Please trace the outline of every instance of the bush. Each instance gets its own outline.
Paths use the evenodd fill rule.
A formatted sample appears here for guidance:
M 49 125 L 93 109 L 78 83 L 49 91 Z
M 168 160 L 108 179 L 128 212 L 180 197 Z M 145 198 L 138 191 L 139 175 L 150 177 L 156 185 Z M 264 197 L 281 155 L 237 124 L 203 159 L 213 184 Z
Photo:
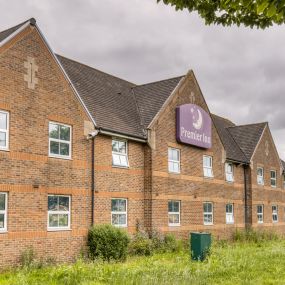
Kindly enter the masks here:
M 88 239 L 89 255 L 91 259 L 100 258 L 107 261 L 116 260 L 126 260 L 128 245 L 130 240 L 128 234 L 123 230 L 115 227 L 111 225 L 98 225 L 92 227 L 89 231 L 88 235 Z
M 21 252 L 20 259 L 20 263 L 22 267 L 28 267 L 26 268 L 32 267 L 35 263 L 35 258 L 36 256 L 33 248 L 31 247 Z
M 181 240 L 177 240 L 173 234 L 167 234 L 166 236 L 165 234 L 164 240 L 165 248 L 165 252 L 178 252 L 182 250 L 183 248 L 183 242 Z
M 138 232 L 133 237 L 129 246 L 129 253 L 132 255 L 149 256 L 153 254 L 153 245 L 152 241 L 146 233 L 142 232 Z
M 129 253 L 132 255 L 140 255 L 149 256 L 155 253 L 176 252 L 181 251 L 183 247 L 183 243 L 181 240 L 177 240 L 174 235 L 170 234 L 163 235 L 163 234 L 156 231 L 153 231 L 150 236 L 146 233 L 142 231 L 138 231 L 133 237 L 130 244 L 129 249 Z

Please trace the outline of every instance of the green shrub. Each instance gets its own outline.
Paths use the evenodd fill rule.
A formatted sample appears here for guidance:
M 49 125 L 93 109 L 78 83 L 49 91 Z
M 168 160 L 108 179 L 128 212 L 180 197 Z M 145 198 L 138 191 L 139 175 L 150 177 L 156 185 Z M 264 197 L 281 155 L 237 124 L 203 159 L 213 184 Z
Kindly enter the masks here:
M 139 230 L 133 237 L 130 244 L 129 249 L 129 253 L 132 255 L 149 256 L 155 253 L 178 252 L 183 249 L 183 240 L 177 240 L 173 234 L 168 234 L 164 235 L 157 231 L 153 231 L 150 236 L 146 232 Z
M 182 250 L 183 248 L 183 244 L 182 240 L 178 240 L 173 234 L 166 234 L 164 238 L 165 252 L 178 252 Z
M 123 230 L 115 227 L 111 225 L 98 225 L 93 227 L 89 230 L 88 237 L 89 256 L 93 259 L 97 258 L 101 258 L 108 261 L 113 260 L 126 260 L 128 245 L 130 240 L 128 234 Z
M 33 247 L 29 247 L 29 248 L 21 252 L 20 257 L 20 263 L 22 267 L 27 267 L 27 268 L 31 267 L 36 263 L 35 258 L 36 256 Z
M 149 237 L 147 233 L 143 232 L 139 231 L 141 232 L 137 232 L 133 237 L 129 246 L 129 251 L 130 255 L 150 256 L 151 255 L 153 254 L 153 245 L 152 241 Z

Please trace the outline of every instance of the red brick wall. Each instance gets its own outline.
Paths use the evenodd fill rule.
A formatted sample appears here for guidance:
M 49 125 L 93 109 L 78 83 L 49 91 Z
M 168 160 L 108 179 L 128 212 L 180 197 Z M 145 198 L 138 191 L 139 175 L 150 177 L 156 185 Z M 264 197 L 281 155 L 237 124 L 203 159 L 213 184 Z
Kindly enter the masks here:
M 0 266 L 8 266 L 19 261 L 20 254 L 32 245 L 38 256 L 47 257 L 52 257 L 59 261 L 73 260 L 79 253 L 85 242 L 86 232 L 91 222 L 90 175 L 90 142 L 84 137 L 84 120 L 89 120 L 74 95 L 64 77 L 36 30 L 29 27 L 6 46 L 2 47 L 0 52 L 0 109 L 8 111 L 10 115 L 10 138 L 9 151 L 0 151 L 0 191 L 8 192 L 8 233 L 0 233 L 0 246 L 4 249 L 0 254 Z M 71 231 L 47 232 L 47 194 L 64 194 L 71 195 Z M 50 120 L 68 124 L 72 126 L 72 160 L 67 160 L 48 157 L 48 125 Z M 38 69 L 35 76 L 39 79 L 35 89 L 29 89 L 24 77 L 27 72 L 24 63 L 28 56 L 34 58 Z M 36 184 L 39 188 L 33 188 Z
M 243 182 L 243 167 L 234 167 L 235 183 L 228 183 L 225 181 L 223 152 L 223 147 L 216 130 L 212 124 L 212 148 L 207 150 L 201 149 L 194 146 L 181 144 L 176 142 L 175 111 L 176 106 L 192 102 L 191 92 L 195 93 L 195 104 L 199 105 L 206 111 L 208 110 L 207 106 L 196 82 L 192 74 L 190 74 L 166 108 L 162 113 L 152 129 L 155 134 L 155 148 L 153 151 L 153 175 L 152 179 L 153 187 L 152 218 L 153 228 L 167 232 L 175 232 L 176 234 L 186 236 L 190 231 L 203 230 L 213 232 L 220 236 L 226 236 L 236 227 L 244 227 L 244 210 L 243 199 L 244 195 Z M 181 225 L 176 227 L 168 227 L 168 200 L 181 200 Z M 168 147 L 174 147 L 180 149 L 181 157 L 181 174 L 172 174 L 168 173 Z M 203 202 L 214 202 L 214 226 L 203 226 Z M 203 173 L 203 155 L 213 155 L 213 166 L 214 178 L 204 178 Z M 226 203 L 233 203 L 234 207 L 235 221 L 234 225 L 225 225 L 225 207 Z
M 95 223 L 111 223 L 111 198 L 124 198 L 128 199 L 128 232 L 135 232 L 137 222 L 138 223 L 144 226 L 144 173 L 145 169 L 144 158 L 144 144 L 132 141 L 128 141 L 128 150 L 129 168 L 123 168 L 112 166 L 112 137 L 100 135 L 96 137 L 95 150 L 95 178 L 96 184 L 95 207 Z
M 253 157 L 251 168 L 252 168 L 252 200 L 253 205 L 252 209 L 253 223 L 253 227 L 260 229 L 276 230 L 280 232 L 284 232 L 285 228 L 284 212 L 285 200 L 285 191 L 283 187 L 283 179 L 280 168 L 279 157 L 276 151 L 272 137 L 268 127 L 267 126 L 259 144 Z M 264 204 L 264 224 L 258 224 L 257 222 L 257 204 Z M 264 185 L 262 186 L 257 184 L 257 167 L 264 167 Z M 270 180 L 270 170 L 276 170 L 277 174 L 277 187 L 275 188 L 271 187 Z M 278 223 L 272 223 L 272 205 L 278 205 Z

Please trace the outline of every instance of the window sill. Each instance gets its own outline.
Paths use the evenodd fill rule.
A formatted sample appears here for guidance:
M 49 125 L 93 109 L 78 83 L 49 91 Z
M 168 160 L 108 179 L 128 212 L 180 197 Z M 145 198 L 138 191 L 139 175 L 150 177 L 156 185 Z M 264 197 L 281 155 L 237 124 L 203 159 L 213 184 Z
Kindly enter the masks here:
M 2 234 L 8 233 L 8 230 L 1 230 L 0 232 L 0 236 Z
M 232 184 L 234 183 L 234 181 L 230 181 L 226 180 L 227 183 Z
M 74 160 L 70 157 L 64 157 L 60 156 L 52 155 L 49 154 L 49 158 L 59 159 L 66 160 Z
M 127 225 L 113 225 L 112 223 L 112 226 L 119 228 L 127 228 L 129 226 Z
M 215 224 L 211 223 L 204 223 L 204 226 L 213 226 Z
M 10 149 L 6 148 L 8 149 L 2 148 L 4 149 L 0 148 L 0 151 L 9 152 L 10 152 Z
M 48 228 L 47 231 L 50 232 L 67 231 L 72 231 L 72 229 L 70 228 Z
M 169 227 L 180 227 L 181 226 L 180 223 L 178 224 L 168 224 Z
M 234 222 L 227 222 L 226 225 L 234 225 Z
M 263 222 L 257 222 L 257 224 L 261 224 L 262 226 Z
M 169 174 L 180 175 L 182 173 L 180 172 L 174 172 L 168 171 Z
M 114 165 L 111 166 L 114 168 L 118 168 L 127 169 L 131 168 L 128 166 Z
M 203 176 L 204 179 L 214 179 L 214 176 Z

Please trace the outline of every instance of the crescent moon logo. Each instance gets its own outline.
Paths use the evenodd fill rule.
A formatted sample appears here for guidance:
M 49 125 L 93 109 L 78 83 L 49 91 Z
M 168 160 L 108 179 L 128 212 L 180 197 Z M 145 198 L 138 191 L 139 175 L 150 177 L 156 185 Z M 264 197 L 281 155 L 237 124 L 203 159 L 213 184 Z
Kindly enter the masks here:
M 199 109 L 197 109 L 198 114 L 198 118 L 196 122 L 193 122 L 193 126 L 196 130 L 200 130 L 202 128 L 203 122 L 203 118 L 201 113 Z

